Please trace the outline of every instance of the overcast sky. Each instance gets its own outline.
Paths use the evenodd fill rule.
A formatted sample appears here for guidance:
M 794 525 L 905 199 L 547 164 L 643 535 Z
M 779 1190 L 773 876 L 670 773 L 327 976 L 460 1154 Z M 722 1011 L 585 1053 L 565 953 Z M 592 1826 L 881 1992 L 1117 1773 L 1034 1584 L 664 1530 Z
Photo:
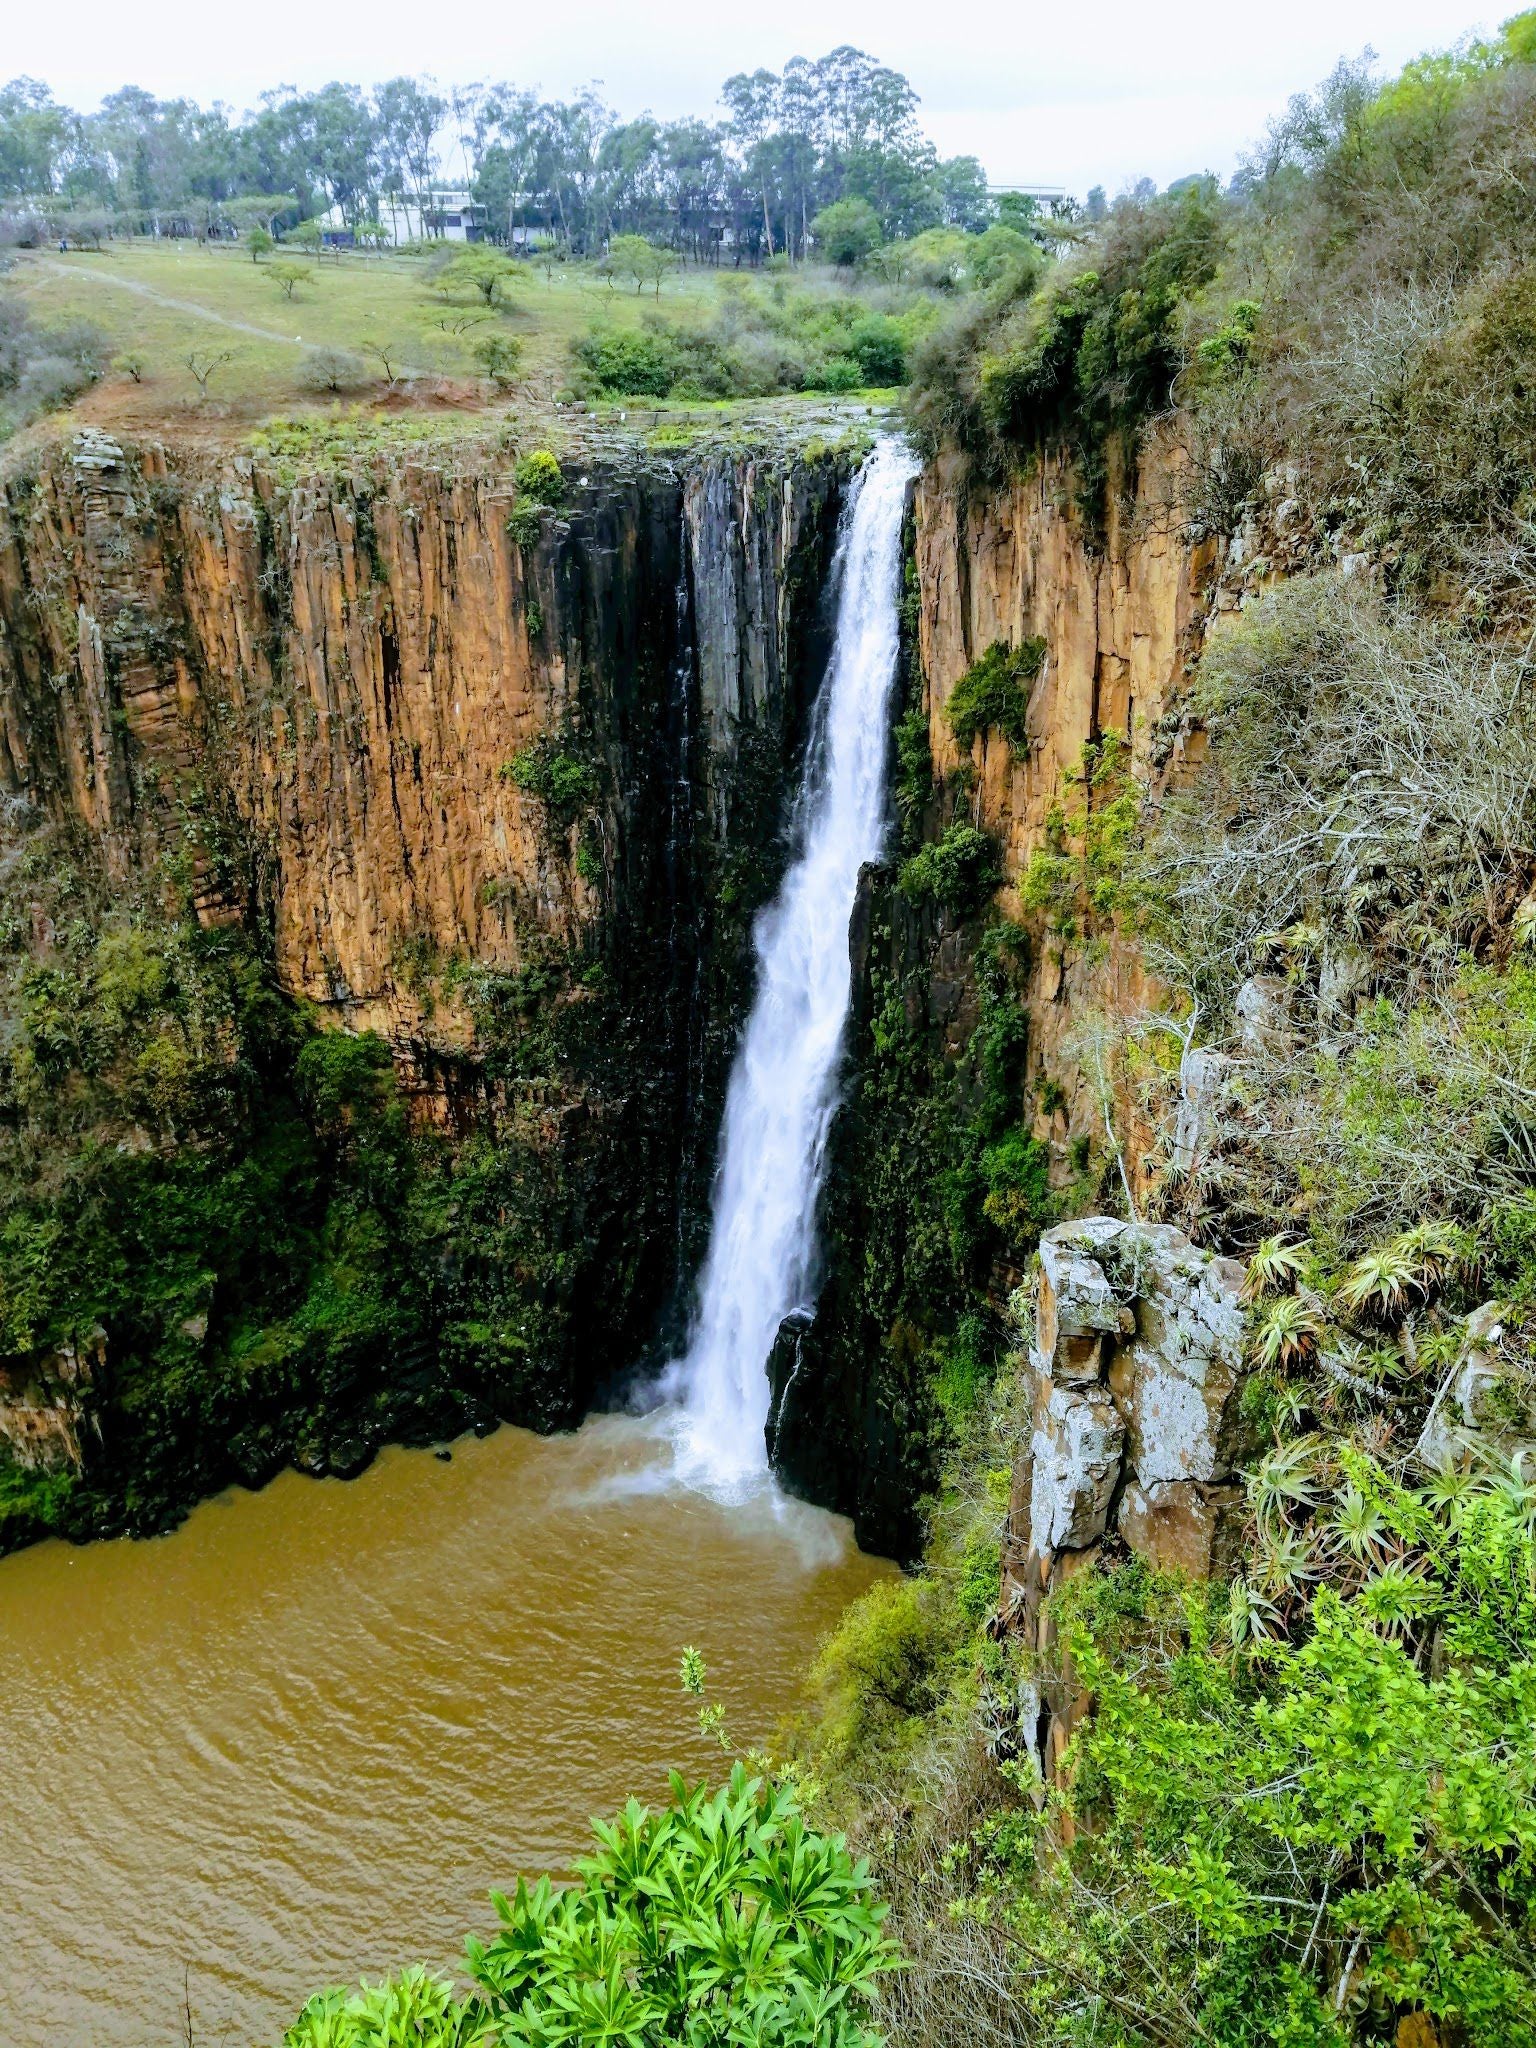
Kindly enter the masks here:
M 1060 183 L 1075 191 L 1208 169 L 1225 174 L 1291 93 L 1316 83 L 1340 56 L 1372 46 L 1389 66 L 1508 16 L 1517 0 L 1476 15 L 1447 0 L 1287 0 L 1275 7 L 1229 0 L 1033 0 L 782 0 L 761 12 L 719 0 L 544 0 L 520 6 L 501 0 L 453 0 L 436 8 L 405 0 L 266 0 L 254 11 L 208 0 L 154 0 L 135 8 L 114 0 L 75 0 L 62 14 L 29 0 L 9 0 L 0 67 L 45 79 L 67 103 L 89 107 L 121 83 L 245 107 L 274 82 L 313 87 L 336 77 L 367 84 L 402 71 L 431 71 L 442 83 L 504 77 L 557 96 L 595 79 L 623 115 L 648 109 L 662 117 L 711 111 L 725 75 L 852 43 L 907 74 L 920 94 L 924 124 L 943 154 L 976 153 L 994 182 Z

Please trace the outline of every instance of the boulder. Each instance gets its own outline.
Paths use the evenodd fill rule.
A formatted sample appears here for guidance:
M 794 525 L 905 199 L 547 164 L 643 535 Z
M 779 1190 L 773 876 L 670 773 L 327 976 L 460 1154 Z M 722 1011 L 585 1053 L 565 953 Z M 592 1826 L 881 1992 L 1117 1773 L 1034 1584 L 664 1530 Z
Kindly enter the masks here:
M 1041 1238 L 1035 1294 L 1034 1388 L 1027 1446 L 1014 1471 L 996 1628 L 1046 1655 L 1038 1680 L 1022 1697 L 1018 1739 L 1040 1768 L 1042 1786 L 1058 1777 L 1067 1739 L 1088 1703 L 1068 1658 L 1057 1655 L 1048 1594 L 1064 1580 L 1089 1567 L 1101 1544 L 1115 1539 L 1156 1567 L 1199 1579 L 1227 1573 L 1234 1561 L 1246 1511 L 1235 1468 L 1241 1451 L 1240 1398 L 1246 1368 L 1242 1265 L 1203 1250 L 1174 1228 L 1100 1217 L 1057 1226 Z

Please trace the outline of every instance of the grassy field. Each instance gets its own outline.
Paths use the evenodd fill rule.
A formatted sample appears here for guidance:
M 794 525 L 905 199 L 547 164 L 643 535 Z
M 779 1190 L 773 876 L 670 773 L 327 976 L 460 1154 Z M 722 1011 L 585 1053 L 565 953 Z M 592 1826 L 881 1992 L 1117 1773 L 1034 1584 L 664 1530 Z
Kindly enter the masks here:
M 493 327 L 524 343 L 518 403 L 548 406 L 568 383 L 569 344 L 597 318 L 630 324 L 658 305 L 651 292 L 609 282 L 583 265 L 556 266 L 550 276 L 530 265 L 512 300 L 483 326 L 464 329 L 475 308 L 458 296 L 450 303 L 433 287 L 428 259 L 354 252 L 303 259 L 308 277 L 286 298 L 269 260 L 256 264 L 243 250 L 185 242 L 131 242 L 92 252 L 21 251 L 10 279 L 41 322 L 87 318 L 107 336 L 114 354 L 133 350 L 144 358 L 139 382 L 115 371 L 75 409 L 78 416 L 133 425 L 179 421 L 238 424 L 337 408 L 337 400 L 304 387 L 306 352 L 322 345 L 356 352 L 371 340 L 390 343 L 414 375 L 407 380 L 420 406 L 461 412 L 493 409 L 495 402 L 469 351 L 473 338 Z M 728 272 L 685 268 L 663 282 L 658 308 L 673 319 L 706 316 Z M 188 356 L 226 353 L 201 396 Z M 378 385 L 346 394 L 349 406 L 385 398 L 381 372 Z M 802 283 L 833 290 L 833 281 L 802 274 Z

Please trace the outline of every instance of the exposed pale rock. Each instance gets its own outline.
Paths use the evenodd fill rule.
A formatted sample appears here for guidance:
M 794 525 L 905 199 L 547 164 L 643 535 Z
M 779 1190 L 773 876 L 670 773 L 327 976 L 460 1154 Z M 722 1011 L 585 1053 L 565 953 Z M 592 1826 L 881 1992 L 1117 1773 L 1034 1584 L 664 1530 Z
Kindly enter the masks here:
M 1499 1304 L 1485 1304 L 1466 1319 L 1464 1354 L 1427 1418 L 1416 1449 L 1423 1464 L 1434 1468 L 1455 1460 L 1473 1446 L 1501 1458 L 1525 1457 L 1536 1462 L 1536 1379 L 1526 1362 L 1505 1356 L 1500 1348 L 1505 1329 Z
M 1175 1172 L 1187 1177 L 1212 1150 L 1217 1116 L 1232 1063 L 1226 1056 L 1204 1047 L 1188 1051 L 1181 1063 L 1179 1096 L 1175 1116 L 1170 1162 Z
M 1058 1553 L 1095 1543 L 1113 1526 L 1136 1548 L 1137 1532 L 1180 1527 L 1177 1537 L 1155 1536 L 1162 1549 L 1178 1548 L 1187 1568 L 1199 1575 L 1210 1570 L 1216 1525 L 1211 1489 L 1230 1479 L 1238 1436 L 1237 1397 L 1243 1378 L 1244 1326 L 1242 1265 L 1199 1248 L 1174 1227 L 1096 1218 L 1057 1226 L 1042 1238 L 1036 1287 L 1035 1394 L 1027 1470 L 1015 1476 L 1014 1541 L 1046 1565 Z M 1111 1523 L 1121 1491 L 1133 1514 Z
M 1057 1226 L 1042 1237 L 1035 1293 L 1034 1389 L 1028 1446 L 1014 1471 L 998 1623 L 1042 1654 L 1056 1648 L 1047 1595 L 1065 1578 L 1088 1567 L 1103 1542 L 1114 1537 L 1155 1566 L 1202 1579 L 1228 1570 L 1243 1523 L 1244 1495 L 1235 1478 L 1244 1359 L 1243 1267 L 1196 1246 L 1176 1228 L 1099 1217 Z M 1029 1696 L 1037 1722 L 1019 1730 L 1048 1780 L 1086 1703 L 1069 1667 L 1059 1662 L 1046 1665 L 1042 1694 Z
M 1031 1445 L 1030 1524 L 1038 1553 L 1081 1548 L 1104 1534 L 1110 1501 L 1119 1477 L 1126 1429 L 1108 1390 L 1097 1387 L 1082 1389 L 1056 1384 L 1046 1388 L 1043 1402 L 1038 1401 Z
M 1289 987 L 1282 977 L 1260 975 L 1251 977 L 1241 985 L 1233 1002 L 1243 1048 L 1250 1053 L 1281 1051 L 1290 1040 Z

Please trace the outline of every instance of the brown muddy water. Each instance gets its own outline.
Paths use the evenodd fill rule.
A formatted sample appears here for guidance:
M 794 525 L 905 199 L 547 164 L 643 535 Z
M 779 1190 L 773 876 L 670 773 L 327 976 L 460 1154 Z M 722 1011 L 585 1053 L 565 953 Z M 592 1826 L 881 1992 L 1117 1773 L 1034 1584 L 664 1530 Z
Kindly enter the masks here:
M 738 1744 L 762 1741 L 796 1700 L 802 1666 L 848 1601 L 891 1568 L 856 1551 L 845 1523 L 794 1503 L 723 1504 L 665 1483 L 665 1452 L 646 1423 L 602 1417 L 571 1437 L 546 1441 L 513 1429 L 454 1446 L 452 1460 L 393 1450 L 352 1483 L 284 1475 L 258 1495 L 237 1491 L 202 1506 L 169 1538 L 74 1548 L 54 1543 L 0 1561 L 0 2041 L 8 2048 L 174 2048 L 184 2041 L 183 1986 L 187 1970 L 197 2048 L 247 2048 L 274 2040 L 310 1990 L 416 1960 L 452 1965 L 467 1931 L 493 1920 L 484 1893 L 581 1853 L 587 1816 L 664 1794 L 667 1767 L 715 1773 L 723 1760 L 702 1742 L 676 1677 L 681 1647 L 699 1645 Z

